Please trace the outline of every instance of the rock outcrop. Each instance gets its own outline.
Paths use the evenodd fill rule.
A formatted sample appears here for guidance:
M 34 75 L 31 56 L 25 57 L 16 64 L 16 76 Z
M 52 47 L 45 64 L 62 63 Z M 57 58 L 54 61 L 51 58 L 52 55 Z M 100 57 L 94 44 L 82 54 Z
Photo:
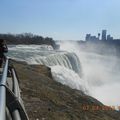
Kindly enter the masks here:
M 109 110 L 101 109 L 99 108 L 106 108 L 104 105 L 97 100 L 91 97 L 86 95 L 81 91 L 75 90 L 61 84 L 53 80 L 50 68 L 47 67 L 42 65 L 28 65 L 27 63 L 15 61 L 12 60 L 11 62 L 15 68 L 16 69 L 19 80 L 21 91 L 22 98 L 24 102 L 25 108 L 27 112 L 30 119 L 31 120 L 120 120 L 120 116 L 119 112 L 113 110 L 107 109 Z M 97 110 L 96 106 L 100 106 Z M 87 108 L 88 105 L 91 108 Z

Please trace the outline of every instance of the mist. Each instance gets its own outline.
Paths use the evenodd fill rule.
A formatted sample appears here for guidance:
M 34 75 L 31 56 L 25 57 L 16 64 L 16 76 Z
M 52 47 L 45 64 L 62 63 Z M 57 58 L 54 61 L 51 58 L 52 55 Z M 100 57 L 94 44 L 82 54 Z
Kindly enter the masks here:
M 92 46 L 91 45 L 88 51 L 85 47 L 80 45 L 76 42 L 60 42 L 60 51 L 55 51 L 51 50 L 45 51 L 47 50 L 43 50 L 43 46 L 33 46 L 35 45 L 29 46 L 24 45 L 14 46 L 9 47 L 9 52 L 8 57 L 16 59 L 25 61 L 29 64 L 43 64 L 47 66 L 51 67 L 52 74 L 55 80 L 74 89 L 82 90 L 83 91 L 87 94 L 94 97 L 103 103 L 107 105 L 113 105 L 117 106 L 120 105 L 120 93 L 119 95 L 120 87 L 120 62 L 119 57 L 116 56 L 116 50 L 112 47 L 111 51 L 106 50 L 108 54 L 100 54 L 98 50 L 102 48 L 100 48 Z M 79 61 L 80 63 L 80 69 L 76 68 L 79 67 Z M 82 72 L 82 75 L 78 73 Z M 102 47 L 105 49 L 105 46 Z M 97 52 L 95 51 L 97 48 Z M 102 49 L 102 51 L 106 51 L 104 50 Z M 88 44 L 87 47 L 88 49 Z M 94 48 L 95 50 L 92 49 Z M 112 52 L 111 54 L 109 53 Z
M 85 83 L 87 83 L 88 94 L 94 97 L 103 103 L 103 104 L 113 106 L 119 106 L 120 104 L 120 93 L 119 95 L 120 87 L 120 62 L 119 57 L 116 56 L 116 54 L 112 54 L 112 53 L 108 55 L 106 54 L 99 54 L 95 52 L 84 52 L 86 51 L 85 49 L 80 47 L 81 46 L 74 42 L 71 43 L 69 42 L 60 42 L 60 49 L 63 50 L 76 53 L 79 58 L 79 59 L 81 63 L 83 75 L 84 76 L 80 79 L 83 79 Z M 115 52 L 115 49 L 112 50 Z M 83 88 L 85 87 L 83 86 L 82 86 Z M 105 47 L 104 50 L 105 52 Z

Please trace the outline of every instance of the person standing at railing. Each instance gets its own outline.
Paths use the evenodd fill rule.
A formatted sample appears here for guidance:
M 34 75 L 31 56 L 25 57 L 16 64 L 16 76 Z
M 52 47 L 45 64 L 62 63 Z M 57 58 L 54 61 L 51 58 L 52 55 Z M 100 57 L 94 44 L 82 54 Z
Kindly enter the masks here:
M 0 67 L 2 67 L 3 61 L 7 60 L 6 59 L 6 56 L 3 54 L 9 51 L 8 50 L 5 40 L 1 39 L 0 40 Z

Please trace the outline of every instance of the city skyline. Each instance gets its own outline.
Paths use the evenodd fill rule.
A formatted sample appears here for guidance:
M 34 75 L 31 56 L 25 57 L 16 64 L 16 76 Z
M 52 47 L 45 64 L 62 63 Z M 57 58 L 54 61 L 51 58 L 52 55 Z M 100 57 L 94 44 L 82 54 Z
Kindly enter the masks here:
M 95 35 L 90 34 L 92 33 L 86 34 L 85 39 L 87 41 L 93 41 L 100 40 L 104 41 L 108 40 L 106 41 L 116 40 L 120 40 L 120 39 L 116 38 L 118 39 L 115 38 L 110 34 L 109 33 L 107 30 L 103 29 L 102 32 L 103 33 L 98 33 L 97 36 Z M 108 33 L 107 34 L 107 32 L 108 32 Z
M 120 32 L 120 23 L 119 25 L 120 17 L 120 13 L 119 15 L 120 7 L 119 8 L 120 1 L 118 0 L 89 0 L 91 1 L 85 0 L 60 0 L 62 1 L 54 0 L 50 0 L 52 1 L 46 0 L 35 0 L 37 1 L 31 0 L 32 1 L 27 0 L 23 0 L 19 1 L 14 0 L 8 1 L 10 0 L 1 0 L 0 3 L 0 13 L 1 17 L 0 24 L 0 33 L 21 33 L 30 32 L 34 34 L 51 37 L 56 40 L 84 40 L 86 33 L 91 33 L 95 35 L 100 31 L 103 29 L 109 30 L 109 34 L 112 34 L 113 38 L 120 38 L 119 30 Z

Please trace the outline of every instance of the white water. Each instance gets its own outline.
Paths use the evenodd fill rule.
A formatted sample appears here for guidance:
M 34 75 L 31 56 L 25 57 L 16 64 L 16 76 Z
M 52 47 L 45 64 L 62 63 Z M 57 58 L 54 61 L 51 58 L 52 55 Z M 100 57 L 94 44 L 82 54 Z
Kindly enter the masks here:
M 57 81 L 74 89 L 82 90 L 86 92 L 87 91 L 92 96 L 96 98 L 102 102 L 107 105 L 114 105 L 116 106 L 120 105 L 120 94 L 117 92 L 120 91 L 120 64 L 119 66 L 120 60 L 115 56 L 109 56 L 101 55 L 94 53 L 90 53 L 86 52 L 82 49 L 77 44 L 65 43 L 61 43 L 61 50 L 63 51 L 54 51 L 51 49 L 44 49 L 43 46 L 32 46 L 34 45 L 28 46 L 24 45 L 20 46 L 11 46 L 9 49 L 9 56 L 16 59 L 23 60 L 27 61 L 30 64 L 44 64 L 50 67 L 51 67 L 53 78 Z M 80 78 L 81 74 L 81 70 L 83 74 L 82 78 Z M 67 51 L 69 52 L 64 52 Z
M 102 102 L 107 105 L 119 106 L 120 104 L 120 93 L 119 95 L 120 87 L 120 61 L 118 57 L 114 56 L 100 55 L 96 53 L 84 52 L 84 51 L 79 45 L 75 44 L 67 43 L 68 42 L 64 42 L 62 43 L 61 44 L 61 50 L 65 50 L 71 52 L 75 52 L 79 58 L 80 60 L 83 72 L 83 77 L 82 79 L 88 83 L 89 91 L 90 95 L 96 98 Z
M 53 66 L 51 70 L 52 70 L 52 74 L 53 76 L 56 80 L 57 81 L 65 85 L 67 85 L 73 89 L 83 90 L 86 94 L 88 91 L 87 90 L 88 86 L 87 82 L 80 78 L 80 76 L 72 70 L 66 68 L 61 66 Z
M 53 76 L 55 80 L 74 89 L 83 90 L 85 93 L 87 90 L 87 83 L 86 83 L 79 77 L 82 76 L 82 70 L 81 65 L 79 59 L 75 53 L 63 51 L 57 51 L 49 50 L 44 49 L 44 46 L 40 46 L 29 45 L 31 46 L 24 45 L 20 45 L 18 46 L 9 46 L 9 52 L 8 56 L 15 59 L 19 60 L 23 60 L 29 63 L 30 64 L 43 64 L 48 66 L 51 67 L 52 73 Z

